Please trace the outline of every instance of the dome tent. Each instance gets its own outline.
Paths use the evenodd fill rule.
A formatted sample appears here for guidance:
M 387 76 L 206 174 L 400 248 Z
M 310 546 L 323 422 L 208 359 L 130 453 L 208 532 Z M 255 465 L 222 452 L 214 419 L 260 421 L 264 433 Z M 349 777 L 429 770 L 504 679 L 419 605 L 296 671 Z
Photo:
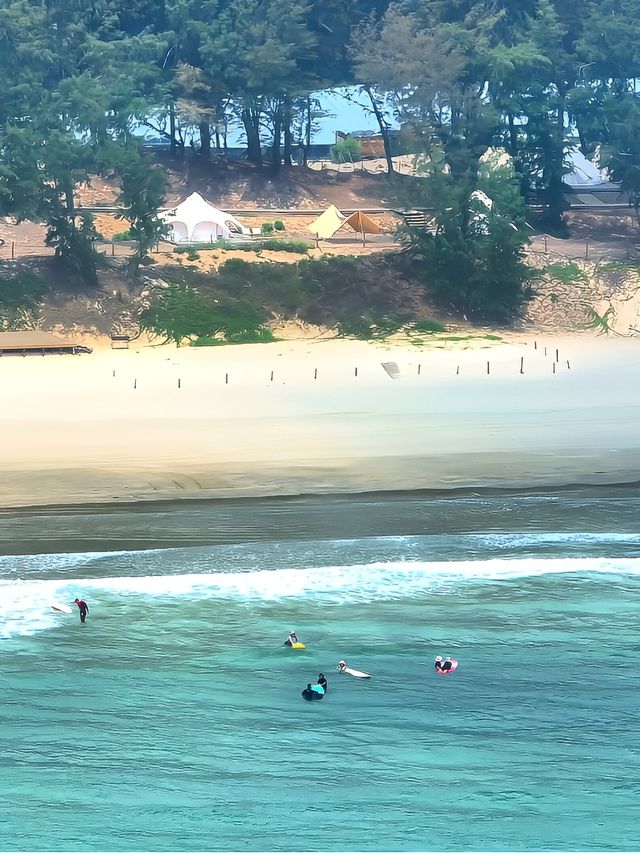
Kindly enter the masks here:
M 245 227 L 233 216 L 217 209 L 206 201 L 199 193 L 194 192 L 176 207 L 160 214 L 160 218 L 170 227 L 168 239 L 177 243 L 211 242 L 221 239 L 226 239 L 234 235 L 251 235 L 251 229 Z
M 306 229 L 321 239 L 328 239 L 343 227 L 348 226 L 357 233 L 363 233 L 376 234 L 382 230 L 362 211 L 356 211 L 349 216 L 345 215 L 332 204 L 313 222 Z

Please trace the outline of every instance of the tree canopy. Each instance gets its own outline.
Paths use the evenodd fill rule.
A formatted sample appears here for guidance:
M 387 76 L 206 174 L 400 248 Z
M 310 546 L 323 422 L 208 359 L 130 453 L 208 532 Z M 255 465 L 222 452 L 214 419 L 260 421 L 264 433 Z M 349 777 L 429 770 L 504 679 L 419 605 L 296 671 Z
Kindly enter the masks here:
M 562 181 L 568 169 L 567 149 L 577 145 L 588 158 L 596 154 L 630 193 L 640 212 L 639 92 L 640 0 L 586 0 L 578 5 L 558 0 L 283 0 L 51 0 L 4 0 L 0 8 L 0 213 L 43 220 L 60 260 L 91 276 L 93 227 L 90 218 L 77 215 L 74 190 L 96 173 L 114 174 L 121 183 L 121 200 L 144 252 L 159 234 L 153 211 L 163 198 L 162 179 L 150 173 L 138 150 L 140 125 L 155 127 L 175 149 L 194 143 L 204 159 L 224 150 L 229 129 L 242 132 L 249 160 L 277 171 L 291 161 L 294 149 L 309 143 L 316 110 L 312 94 L 330 87 L 359 86 L 368 96 L 384 137 L 390 175 L 389 116 L 394 115 L 417 154 L 428 157 L 436 150 L 446 168 L 437 179 L 467 199 L 481 187 L 481 158 L 488 149 L 505 149 L 515 169 L 509 180 L 525 201 L 541 205 L 549 229 L 562 229 L 563 200 Z

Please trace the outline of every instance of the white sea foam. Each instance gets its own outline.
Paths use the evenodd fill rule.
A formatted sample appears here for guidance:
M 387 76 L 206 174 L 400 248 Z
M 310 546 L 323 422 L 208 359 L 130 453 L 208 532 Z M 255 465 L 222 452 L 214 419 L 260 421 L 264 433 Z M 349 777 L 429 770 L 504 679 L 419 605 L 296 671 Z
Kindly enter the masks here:
M 621 575 L 640 575 L 640 558 L 591 558 L 524 559 L 502 559 L 445 562 L 399 561 L 346 566 L 237 572 L 193 573 L 178 575 L 131 576 L 105 578 L 50 580 L 0 580 L 0 637 L 32 634 L 54 627 L 70 617 L 54 612 L 50 606 L 52 602 L 70 603 L 78 593 L 94 602 L 137 596 L 163 598 L 217 598 L 251 602 L 270 602 L 289 599 L 306 599 L 321 603 L 358 603 L 414 597 L 431 592 L 454 590 L 475 582 L 498 582 L 552 574 L 585 573 Z

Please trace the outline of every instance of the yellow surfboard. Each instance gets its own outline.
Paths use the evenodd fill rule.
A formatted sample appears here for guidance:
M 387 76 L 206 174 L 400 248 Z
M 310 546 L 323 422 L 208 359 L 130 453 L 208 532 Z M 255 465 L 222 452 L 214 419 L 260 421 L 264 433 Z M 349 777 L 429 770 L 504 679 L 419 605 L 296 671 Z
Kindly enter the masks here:
M 290 647 L 294 649 L 302 649 L 306 648 L 305 644 L 299 642 L 297 643 L 292 643 Z

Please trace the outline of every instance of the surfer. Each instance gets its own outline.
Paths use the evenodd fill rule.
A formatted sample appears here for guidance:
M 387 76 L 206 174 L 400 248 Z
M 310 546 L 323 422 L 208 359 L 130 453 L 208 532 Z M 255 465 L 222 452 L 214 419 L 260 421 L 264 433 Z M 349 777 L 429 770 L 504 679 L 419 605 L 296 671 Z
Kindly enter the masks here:
M 328 689 L 328 683 L 324 673 L 319 673 L 318 679 L 317 682 L 318 685 L 322 686 L 325 692 L 326 693 Z
M 319 684 L 313 685 L 310 683 L 308 683 L 306 688 L 302 691 L 301 695 L 305 700 L 310 701 L 318 700 L 323 698 L 325 692 L 323 687 Z
M 80 619 L 81 623 L 85 622 L 87 614 L 89 613 L 89 608 L 87 604 L 84 600 L 76 598 L 73 602 L 79 607 Z
M 338 666 L 338 671 L 342 673 L 346 671 L 347 666 L 346 661 L 342 660 L 340 660 Z
M 436 656 L 435 661 L 435 670 L 438 671 L 447 672 L 451 669 L 453 665 L 452 661 L 448 657 L 445 661 L 441 656 Z
M 289 646 L 293 646 L 293 645 L 298 643 L 299 642 L 297 636 L 297 634 L 293 631 L 291 631 L 288 636 L 287 640 L 284 643 L 284 645 Z

